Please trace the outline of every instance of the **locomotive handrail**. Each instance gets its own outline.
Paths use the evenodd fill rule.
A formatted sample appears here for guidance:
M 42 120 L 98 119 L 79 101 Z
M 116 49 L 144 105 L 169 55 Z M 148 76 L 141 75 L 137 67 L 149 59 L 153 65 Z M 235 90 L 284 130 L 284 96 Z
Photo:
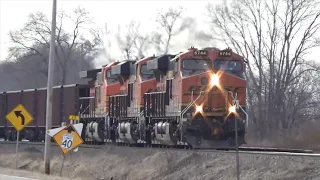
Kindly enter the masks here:
M 184 114 L 185 114 L 188 109 L 189 111 L 189 109 L 194 103 L 195 102 L 199 99 L 204 91 L 201 91 L 196 99 L 193 101 L 188 105 L 187 106 L 187 107 L 183 109 L 183 112 L 182 110 L 180 117 L 181 115 L 181 119 L 182 118 Z
M 79 98 L 80 100 L 85 99 L 94 99 L 96 97 L 91 96 L 89 97 L 81 97 Z
M 82 114 L 88 109 L 90 105 L 89 105 L 81 112 L 79 113 Z
M 96 98 L 94 96 L 90 96 L 88 97 L 80 97 L 79 100 L 92 99 Z M 82 111 L 83 112 L 79 111 L 81 116 L 90 106 L 90 103 L 88 103 L 88 106 Z M 80 109 L 80 111 L 83 105 L 83 102 L 81 102 Z
M 246 117 L 246 127 L 248 130 L 248 124 L 249 126 L 248 121 L 248 113 L 247 115 L 246 111 L 244 111 L 244 109 L 240 106 L 239 106 L 243 113 L 244 112 L 245 113 Z
M 236 97 L 233 96 L 233 92 L 229 91 L 228 91 L 231 95 L 232 98 L 234 102 L 233 103 L 235 102 L 236 103 L 232 105 L 236 105 L 236 109 L 241 109 L 241 110 L 246 116 L 246 128 L 248 128 L 248 124 L 249 126 L 248 121 L 248 115 L 246 111 L 239 105 L 239 101 L 235 98 L 237 98 L 237 94 L 236 92 Z

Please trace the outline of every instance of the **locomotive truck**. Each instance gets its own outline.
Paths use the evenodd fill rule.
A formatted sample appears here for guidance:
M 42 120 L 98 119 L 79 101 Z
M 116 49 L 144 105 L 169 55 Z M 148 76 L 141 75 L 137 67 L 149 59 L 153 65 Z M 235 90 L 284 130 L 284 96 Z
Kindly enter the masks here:
M 209 48 L 199 49 L 192 47 L 178 54 L 169 54 L 147 57 L 137 61 L 129 60 L 111 63 L 101 68 L 80 72 L 80 77 L 88 80 L 88 84 L 82 85 L 75 85 L 74 95 L 64 95 L 64 98 L 74 97 L 73 101 L 68 100 L 69 106 L 66 99 L 58 98 L 54 94 L 59 111 L 56 116 L 57 123 L 70 123 L 66 118 L 71 114 L 78 114 L 80 118 L 79 122 L 84 123 L 84 129 L 82 135 L 86 143 L 104 143 L 108 142 L 141 145 L 190 146 L 196 148 L 210 148 L 229 147 L 235 145 L 235 131 L 238 135 L 238 145 L 245 143 L 245 135 L 248 118 L 245 107 L 246 93 L 246 81 L 244 77 L 245 67 L 244 58 L 228 49 L 221 50 L 216 48 Z M 7 133 L 15 131 L 7 125 L 1 126 L 0 133 L 8 139 Z M 1 101 L 0 106 L 1 122 L 7 109 L 7 102 Z M 30 132 L 40 127 L 36 125 L 26 127 L 27 134 L 23 137 L 29 137 Z M 44 132 L 42 131 L 31 137 L 44 137 Z M 74 107 L 66 112 L 67 106 Z M 61 86 L 58 94 L 60 94 L 64 86 Z M 45 122 L 44 117 L 37 121 Z M 45 103 L 44 108 L 41 113 L 45 113 Z M 234 126 L 237 121 L 237 130 Z M 38 108 L 32 105 L 32 109 Z M 40 110 L 32 110 L 35 112 Z

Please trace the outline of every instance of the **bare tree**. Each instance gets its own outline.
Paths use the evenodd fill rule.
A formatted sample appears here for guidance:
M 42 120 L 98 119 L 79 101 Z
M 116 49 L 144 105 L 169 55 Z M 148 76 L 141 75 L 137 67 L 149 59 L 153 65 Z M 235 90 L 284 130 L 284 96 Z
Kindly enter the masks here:
M 89 13 L 84 9 L 79 7 L 70 15 L 65 12 L 59 12 L 58 17 L 56 43 L 55 51 L 58 62 L 58 68 L 61 72 L 60 81 L 61 84 L 65 84 L 68 73 L 68 64 L 77 64 L 77 59 L 81 59 L 89 55 L 94 56 L 95 47 L 102 42 L 94 36 L 91 41 L 84 37 L 83 34 L 86 30 L 86 25 L 93 23 Z M 39 12 L 34 14 L 30 14 L 27 22 L 22 29 L 16 31 L 10 32 L 10 37 L 15 46 L 10 49 L 11 57 L 19 58 L 26 55 L 31 56 L 36 55 L 40 56 L 44 67 L 47 67 L 48 61 L 48 56 L 45 55 L 46 51 L 40 51 L 37 47 L 44 47 L 49 48 L 50 34 L 51 33 L 50 26 L 51 23 L 43 13 Z M 73 29 L 70 32 L 63 28 L 66 24 L 73 25 Z M 81 50 L 81 58 L 73 56 L 73 52 Z M 40 71 L 47 77 L 47 69 Z
M 146 52 L 150 47 L 150 35 L 148 34 L 142 34 L 140 31 L 140 23 L 136 21 L 132 20 L 131 20 L 129 24 L 125 27 L 126 30 L 124 34 L 121 33 L 121 29 L 120 25 L 118 28 L 118 32 L 116 35 L 118 44 L 119 44 L 121 50 L 124 54 L 124 58 L 127 59 L 140 59 L 144 57 Z
M 175 8 L 170 8 L 166 11 L 158 13 L 156 20 L 160 26 L 164 29 L 166 37 L 163 37 L 163 34 L 156 32 L 153 35 L 153 41 L 154 41 L 156 45 L 158 50 L 163 52 L 165 54 L 168 52 L 170 44 L 172 37 L 184 30 L 185 25 L 183 22 L 179 27 L 178 22 L 180 19 L 181 21 L 183 9 L 181 7 L 174 9 Z M 161 49 L 161 46 L 164 46 L 164 50 Z
M 213 27 L 218 40 L 233 48 L 238 53 L 245 57 L 248 69 L 246 75 L 248 82 L 248 101 L 252 119 L 253 122 L 259 130 L 261 137 L 278 128 L 286 129 L 297 121 L 297 117 L 305 111 L 305 103 L 313 101 L 309 94 L 314 90 L 307 88 L 300 89 L 314 80 L 307 75 L 319 70 L 307 61 L 307 55 L 310 50 L 320 45 L 316 39 L 315 34 L 320 28 L 320 16 L 319 1 L 313 0 L 256 0 L 234 0 L 229 5 L 226 1 L 221 5 L 216 6 L 210 5 L 207 7 Z M 289 111 L 287 107 L 293 105 Z M 291 113 L 295 110 L 295 114 Z

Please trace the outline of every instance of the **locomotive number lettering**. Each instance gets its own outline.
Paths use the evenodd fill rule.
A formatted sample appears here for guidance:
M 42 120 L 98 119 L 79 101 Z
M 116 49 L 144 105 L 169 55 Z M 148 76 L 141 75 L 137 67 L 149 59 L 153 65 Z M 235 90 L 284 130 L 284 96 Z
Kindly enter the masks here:
M 194 55 L 197 56 L 207 56 L 208 54 L 209 53 L 205 50 L 196 50 L 195 52 L 194 50 Z
M 232 54 L 233 53 L 229 50 L 222 50 L 224 51 L 220 51 L 219 54 L 220 57 L 230 57 Z

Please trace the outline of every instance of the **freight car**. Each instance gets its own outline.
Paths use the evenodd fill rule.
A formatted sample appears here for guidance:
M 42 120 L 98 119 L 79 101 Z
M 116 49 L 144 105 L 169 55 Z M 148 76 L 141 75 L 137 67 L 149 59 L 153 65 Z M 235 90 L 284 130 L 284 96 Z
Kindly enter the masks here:
M 46 88 L 41 88 L 37 89 L 34 89 L 15 91 L 0 92 L 0 138 L 11 141 L 15 141 L 17 135 L 16 131 L 8 121 L 5 117 L 13 108 L 19 104 L 24 105 L 27 110 L 33 117 L 33 121 L 20 132 L 20 141 L 22 138 L 31 141 L 35 141 L 40 142 L 45 140 L 45 136 L 46 116 Z M 89 106 L 80 102 L 81 97 L 86 97 L 90 96 L 90 86 L 87 84 L 71 84 L 73 85 L 58 86 L 54 87 L 53 92 L 53 108 L 52 127 L 54 128 L 63 125 L 69 124 L 69 115 L 76 115 L 80 112 L 87 113 L 84 107 Z
M 238 134 L 239 145 L 245 143 L 245 127 L 248 117 L 245 110 L 246 88 L 246 81 L 244 77 L 245 68 L 244 59 L 230 49 L 221 50 L 214 48 L 197 49 L 192 47 L 185 52 L 174 55 L 166 54 L 159 57 L 148 57 L 136 62 L 127 60 L 103 67 L 101 72 L 81 77 L 89 78 L 92 83 L 96 75 L 98 80 L 91 87 L 92 93 L 91 97 L 83 98 L 83 101 L 89 101 L 85 104 L 96 104 L 91 109 L 89 114 L 82 114 L 80 119 L 85 119 L 86 135 L 86 140 L 102 142 L 104 141 L 118 143 L 153 145 L 183 146 L 202 147 L 210 148 L 215 147 L 225 147 L 234 146 L 236 130 Z M 235 121 L 239 126 L 235 129 Z M 90 71 L 83 73 L 88 75 Z M 112 83 L 108 83 L 111 79 Z

